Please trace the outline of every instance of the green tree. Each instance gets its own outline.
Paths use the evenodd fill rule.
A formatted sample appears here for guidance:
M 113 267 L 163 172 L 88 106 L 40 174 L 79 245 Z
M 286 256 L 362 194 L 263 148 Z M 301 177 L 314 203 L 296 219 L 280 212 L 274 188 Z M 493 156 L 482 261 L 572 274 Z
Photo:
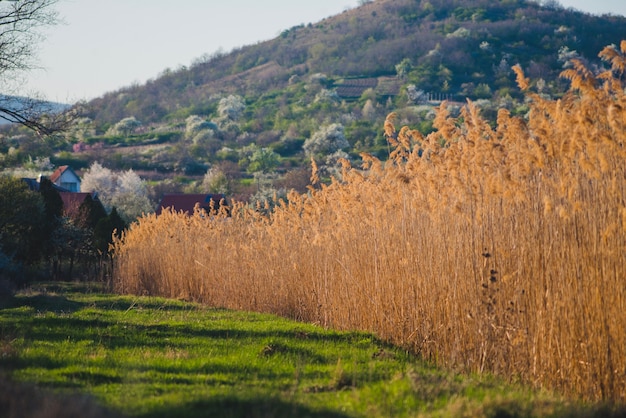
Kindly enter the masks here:
M 11 259 L 19 263 L 31 264 L 39 260 L 41 255 L 42 243 L 41 229 L 44 224 L 46 216 L 44 199 L 39 193 L 29 190 L 26 184 L 21 180 L 6 176 L 0 176 L 0 250 Z
M 404 58 L 400 63 L 395 66 L 397 77 L 401 79 L 405 79 L 406 77 L 410 72 L 413 68 L 413 66 L 411 60 L 407 58 Z
M 80 206 L 79 209 L 79 218 L 77 222 L 77 226 L 86 229 L 93 229 L 97 224 L 99 220 L 107 216 L 107 214 L 104 208 L 100 202 L 92 198 L 91 195 L 88 195 Z
M 59 193 L 50 180 L 45 177 L 41 177 L 39 184 L 39 192 L 44 200 L 46 221 L 52 223 L 63 215 L 63 202 Z
M 254 173 L 261 173 L 266 174 L 274 171 L 276 167 L 280 164 L 280 155 L 276 153 L 269 148 L 257 148 L 250 157 L 250 162 L 248 167 L 248 171 Z
M 127 224 L 118 213 L 115 207 L 113 207 L 110 214 L 98 221 L 94 229 L 94 248 L 101 254 L 107 254 L 109 250 L 109 244 L 111 244 L 114 235 L 119 238 L 124 230 L 127 228 Z
M 49 259 L 53 254 L 55 250 L 55 244 L 53 238 L 56 230 L 62 227 L 63 202 L 59 193 L 55 188 L 52 182 L 47 177 L 41 177 L 39 185 L 39 191 L 44 203 L 44 219 L 39 232 L 40 233 L 41 245 L 44 256 Z
M 82 263 L 83 268 L 94 264 L 97 259 L 97 252 L 95 246 L 94 235 L 94 231 L 99 221 L 107 216 L 106 212 L 100 202 L 88 195 L 80 206 L 78 217 L 74 219 L 64 218 L 65 222 L 62 228 L 57 235 L 58 249 L 57 254 L 59 267 L 55 267 L 55 275 L 62 277 L 63 279 L 70 280 L 73 278 L 74 268 L 77 263 Z M 61 275 L 61 266 L 65 260 L 67 263 L 67 270 L 64 275 Z

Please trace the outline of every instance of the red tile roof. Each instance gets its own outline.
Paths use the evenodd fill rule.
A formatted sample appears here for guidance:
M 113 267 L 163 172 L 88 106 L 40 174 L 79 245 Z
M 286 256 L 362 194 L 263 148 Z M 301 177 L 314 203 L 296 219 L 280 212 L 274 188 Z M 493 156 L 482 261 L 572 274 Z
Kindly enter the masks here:
M 213 200 L 215 209 L 219 206 L 220 201 L 225 197 L 221 194 L 165 194 L 162 199 L 156 213 L 158 216 L 165 208 L 171 208 L 171 210 L 188 214 L 193 214 L 195 205 L 197 204 L 202 208 L 208 211 L 210 208 L 211 200 Z
M 70 168 L 68 165 L 63 165 L 65 166 L 61 166 L 56 169 L 49 178 L 50 181 L 54 183 L 58 180 L 65 171 Z

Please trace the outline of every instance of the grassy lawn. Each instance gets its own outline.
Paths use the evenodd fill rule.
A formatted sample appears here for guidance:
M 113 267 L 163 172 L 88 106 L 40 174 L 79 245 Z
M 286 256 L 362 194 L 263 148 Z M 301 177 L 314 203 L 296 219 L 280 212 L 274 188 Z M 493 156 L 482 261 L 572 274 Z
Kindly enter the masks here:
M 13 381 L 34 382 L 47 391 L 65 394 L 88 394 L 115 414 L 139 417 L 284 417 L 299 416 L 322 417 L 457 416 L 601 416 L 604 411 L 600 406 L 583 406 L 567 402 L 553 395 L 503 383 L 487 376 L 457 375 L 437 369 L 398 349 L 387 345 L 370 335 L 357 332 L 338 332 L 269 315 L 209 308 L 183 302 L 149 297 L 137 297 L 106 294 L 93 285 L 47 284 L 34 287 L 3 303 L 0 313 L 0 371 Z

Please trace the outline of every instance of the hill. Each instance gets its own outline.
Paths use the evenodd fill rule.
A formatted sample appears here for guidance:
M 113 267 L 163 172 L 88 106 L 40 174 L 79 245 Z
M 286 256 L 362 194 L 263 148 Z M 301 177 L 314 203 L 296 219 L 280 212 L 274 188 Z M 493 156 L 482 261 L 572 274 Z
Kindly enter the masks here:
M 293 188 L 303 191 L 308 179 L 307 167 L 311 156 L 317 160 L 324 176 L 332 175 L 338 157 L 356 158 L 364 151 L 385 159 L 389 149 L 381 131 L 386 114 L 397 111 L 403 124 L 411 125 L 425 134 L 431 132 L 435 106 L 445 99 L 458 107 L 468 99 L 478 101 L 484 115 L 493 121 L 497 107 L 505 107 L 515 115 L 524 115 L 527 109 L 511 68 L 518 63 L 532 82 L 532 90 L 550 97 L 558 97 L 568 88 L 568 81 L 558 77 L 574 58 L 582 60 L 588 68 L 599 71 L 604 65 L 596 55 L 605 45 L 618 44 L 626 31 L 626 18 L 612 15 L 596 16 L 550 4 L 550 8 L 529 0 L 376 0 L 312 24 L 288 28 L 274 39 L 198 59 L 190 66 L 167 71 L 144 84 L 125 87 L 78 106 L 83 116 L 61 141 L 41 143 L 16 129 L 0 138 L 0 167 L 13 167 L 38 156 L 53 155 L 52 162 L 86 169 L 94 160 L 119 171 L 132 168 L 160 184 L 154 190 L 155 201 L 163 191 L 199 191 L 227 193 L 245 199 L 263 192 L 267 195 Z M 201 178 L 211 167 L 218 180 L 201 185 Z
M 284 31 L 275 39 L 199 60 L 190 67 L 165 72 L 156 80 L 108 94 L 90 103 L 90 116 L 99 121 L 112 123 L 131 114 L 145 122 L 157 122 L 183 108 L 197 111 L 216 94 L 237 94 L 253 99 L 268 91 L 285 88 L 292 76 L 323 73 L 332 78 L 332 83 L 341 86 L 344 78 L 372 78 L 398 75 L 396 66 L 405 60 L 409 61 L 408 81 L 413 81 L 421 90 L 450 93 L 457 97 L 477 98 L 480 94 L 471 88 L 484 82 L 493 92 L 513 87 L 510 66 L 520 64 L 534 80 L 540 78 L 555 84 L 553 88 L 557 90 L 563 85 L 556 81 L 566 59 L 575 53 L 598 65 L 597 54 L 604 46 L 620 41 L 626 27 L 626 18 L 615 16 L 596 16 L 556 7 L 545 7 L 527 0 L 501 1 L 436 0 L 428 1 L 402 0 L 378 0 L 310 25 L 293 27 Z

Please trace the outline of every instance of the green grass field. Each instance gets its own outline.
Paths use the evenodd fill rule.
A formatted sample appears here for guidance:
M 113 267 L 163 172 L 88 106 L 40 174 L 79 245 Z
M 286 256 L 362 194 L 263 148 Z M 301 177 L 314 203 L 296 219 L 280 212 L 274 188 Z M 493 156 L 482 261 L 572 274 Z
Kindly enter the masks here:
M 150 297 L 136 297 L 107 294 L 94 285 L 62 284 L 43 284 L 19 293 L 13 298 L 4 301 L 0 310 L 0 370 L 8 381 L 36 383 L 49 398 L 88 395 L 112 413 L 136 417 L 290 417 L 294 416 L 329 417 L 485 416 L 496 417 L 549 416 L 606 416 L 606 412 L 618 413 L 596 405 L 583 406 L 546 393 L 503 383 L 492 377 L 459 375 L 437 369 L 399 349 L 389 346 L 370 335 L 357 332 L 338 332 L 269 315 L 209 308 L 183 302 Z M 5 411 L 15 409 L 16 396 L 5 393 L 0 401 L 0 408 Z M 30 397 L 31 408 L 38 398 L 22 394 Z

